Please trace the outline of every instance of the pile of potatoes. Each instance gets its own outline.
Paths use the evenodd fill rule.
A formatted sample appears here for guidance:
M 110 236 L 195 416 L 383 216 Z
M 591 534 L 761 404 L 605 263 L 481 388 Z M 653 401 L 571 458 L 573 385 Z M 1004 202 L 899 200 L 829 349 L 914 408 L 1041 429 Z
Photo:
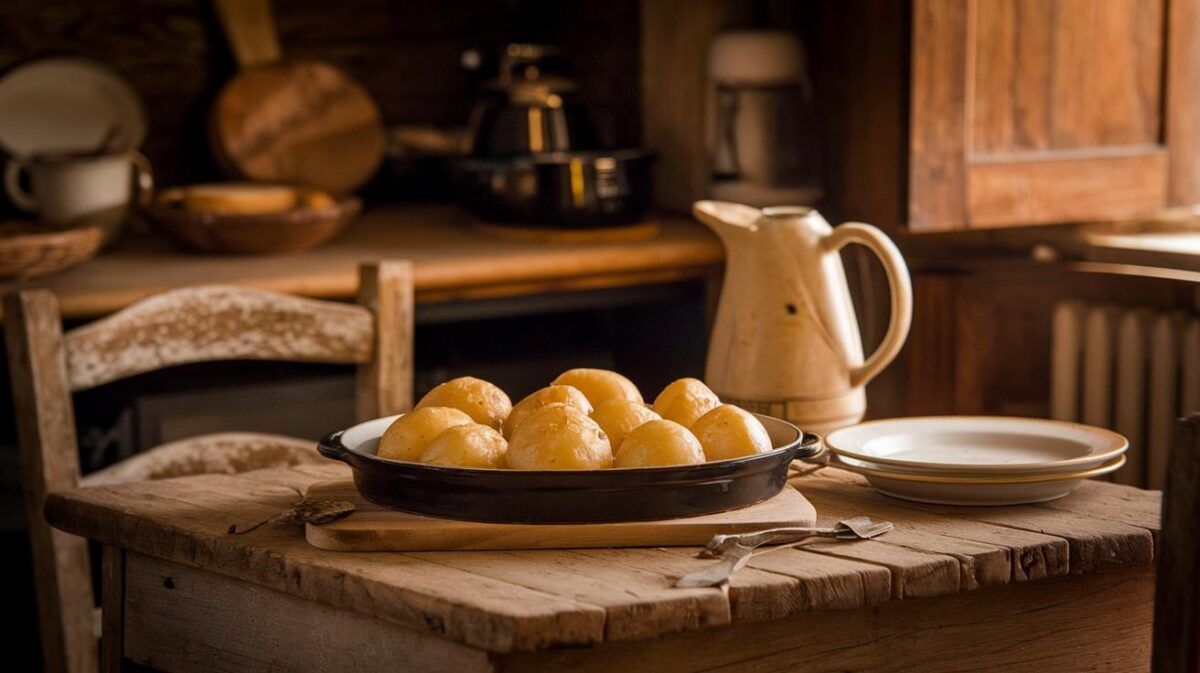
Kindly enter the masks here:
M 377 455 L 383 458 L 465 468 L 532 470 L 575 470 L 649 467 L 694 464 L 762 453 L 773 449 L 768 433 L 757 418 L 739 407 L 721 403 L 717 396 L 697 378 L 680 379 L 665 387 L 651 405 L 646 405 L 637 387 L 628 378 L 609 370 L 580 368 L 566 371 L 550 384 L 513 405 L 506 393 L 492 383 L 473 377 L 457 378 L 438 385 L 421 399 L 413 411 L 392 422 L 380 439 Z

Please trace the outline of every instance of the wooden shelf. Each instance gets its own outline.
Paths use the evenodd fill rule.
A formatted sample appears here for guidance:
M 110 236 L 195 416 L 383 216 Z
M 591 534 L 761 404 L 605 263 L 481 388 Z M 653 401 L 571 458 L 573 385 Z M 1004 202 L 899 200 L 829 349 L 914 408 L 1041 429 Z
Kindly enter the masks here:
M 323 247 L 304 253 L 264 256 L 192 254 L 181 252 L 160 238 L 147 234 L 126 236 L 115 248 L 72 270 L 22 283 L 0 283 L 0 294 L 20 288 L 45 287 L 57 293 L 65 319 L 92 318 L 110 313 L 152 294 L 181 286 L 219 284 L 259 288 L 310 297 L 337 299 L 351 298 L 357 289 L 357 266 L 360 262 L 389 258 L 405 258 L 414 261 L 417 302 L 431 303 L 643 285 L 699 278 L 718 269 L 725 259 L 720 241 L 699 224 L 677 216 L 653 216 L 662 231 L 647 240 L 582 243 L 550 243 L 512 240 L 483 232 L 472 226 L 470 216 L 449 205 L 386 206 L 368 210 L 339 237 Z

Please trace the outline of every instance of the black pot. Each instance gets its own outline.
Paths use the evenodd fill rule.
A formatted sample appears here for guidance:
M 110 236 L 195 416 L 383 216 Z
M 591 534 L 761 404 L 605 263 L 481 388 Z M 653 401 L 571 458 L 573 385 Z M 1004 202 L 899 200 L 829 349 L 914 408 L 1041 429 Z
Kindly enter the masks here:
M 778 494 L 786 484 L 790 462 L 811 457 L 822 451 L 821 439 L 782 420 L 759 415 L 775 446 L 774 451 L 747 457 L 686 466 L 569 471 L 527 471 L 453 468 L 378 458 L 375 453 L 380 435 L 396 417 L 378 419 L 332 433 L 320 441 L 319 450 L 325 457 L 345 462 L 352 468 L 356 487 L 365 499 L 385 507 L 430 516 L 485 522 L 538 524 L 627 522 L 697 516 L 747 507 Z
M 597 146 L 591 120 L 586 110 L 578 104 L 566 104 L 556 107 L 533 104 L 518 104 L 492 101 L 477 105 L 470 129 L 471 144 L 469 154 L 481 157 L 497 157 L 528 156 L 532 154 L 572 151 Z
M 589 228 L 633 222 L 642 216 L 651 206 L 651 176 L 652 154 L 643 150 L 627 149 L 613 151 L 559 152 L 508 158 L 464 158 L 458 162 L 456 180 L 462 199 L 481 216 L 490 220 L 544 226 Z

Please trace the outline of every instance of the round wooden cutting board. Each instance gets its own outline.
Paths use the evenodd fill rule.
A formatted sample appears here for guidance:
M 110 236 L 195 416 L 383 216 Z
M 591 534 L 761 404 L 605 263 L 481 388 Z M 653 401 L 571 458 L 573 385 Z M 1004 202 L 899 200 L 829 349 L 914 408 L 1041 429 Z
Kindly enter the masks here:
M 220 165 L 235 178 L 309 186 L 337 194 L 349 193 L 363 184 L 376 172 L 385 151 L 385 135 L 380 111 L 369 93 L 337 67 L 317 61 L 280 62 L 278 40 L 270 11 L 269 0 L 216 0 L 217 11 L 242 70 L 221 90 L 210 114 L 210 143 Z

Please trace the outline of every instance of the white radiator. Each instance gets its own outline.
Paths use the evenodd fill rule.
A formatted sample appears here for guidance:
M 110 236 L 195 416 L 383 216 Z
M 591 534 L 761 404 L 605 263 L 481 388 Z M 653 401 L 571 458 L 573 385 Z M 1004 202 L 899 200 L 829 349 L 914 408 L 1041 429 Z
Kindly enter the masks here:
M 1130 438 L 1127 465 L 1112 476 L 1115 482 L 1156 489 L 1163 488 L 1174 419 L 1191 411 L 1200 411 L 1200 317 L 1176 312 L 1162 312 L 1070 301 L 1055 305 L 1052 325 L 1051 366 L 1051 418 L 1111 428 Z

